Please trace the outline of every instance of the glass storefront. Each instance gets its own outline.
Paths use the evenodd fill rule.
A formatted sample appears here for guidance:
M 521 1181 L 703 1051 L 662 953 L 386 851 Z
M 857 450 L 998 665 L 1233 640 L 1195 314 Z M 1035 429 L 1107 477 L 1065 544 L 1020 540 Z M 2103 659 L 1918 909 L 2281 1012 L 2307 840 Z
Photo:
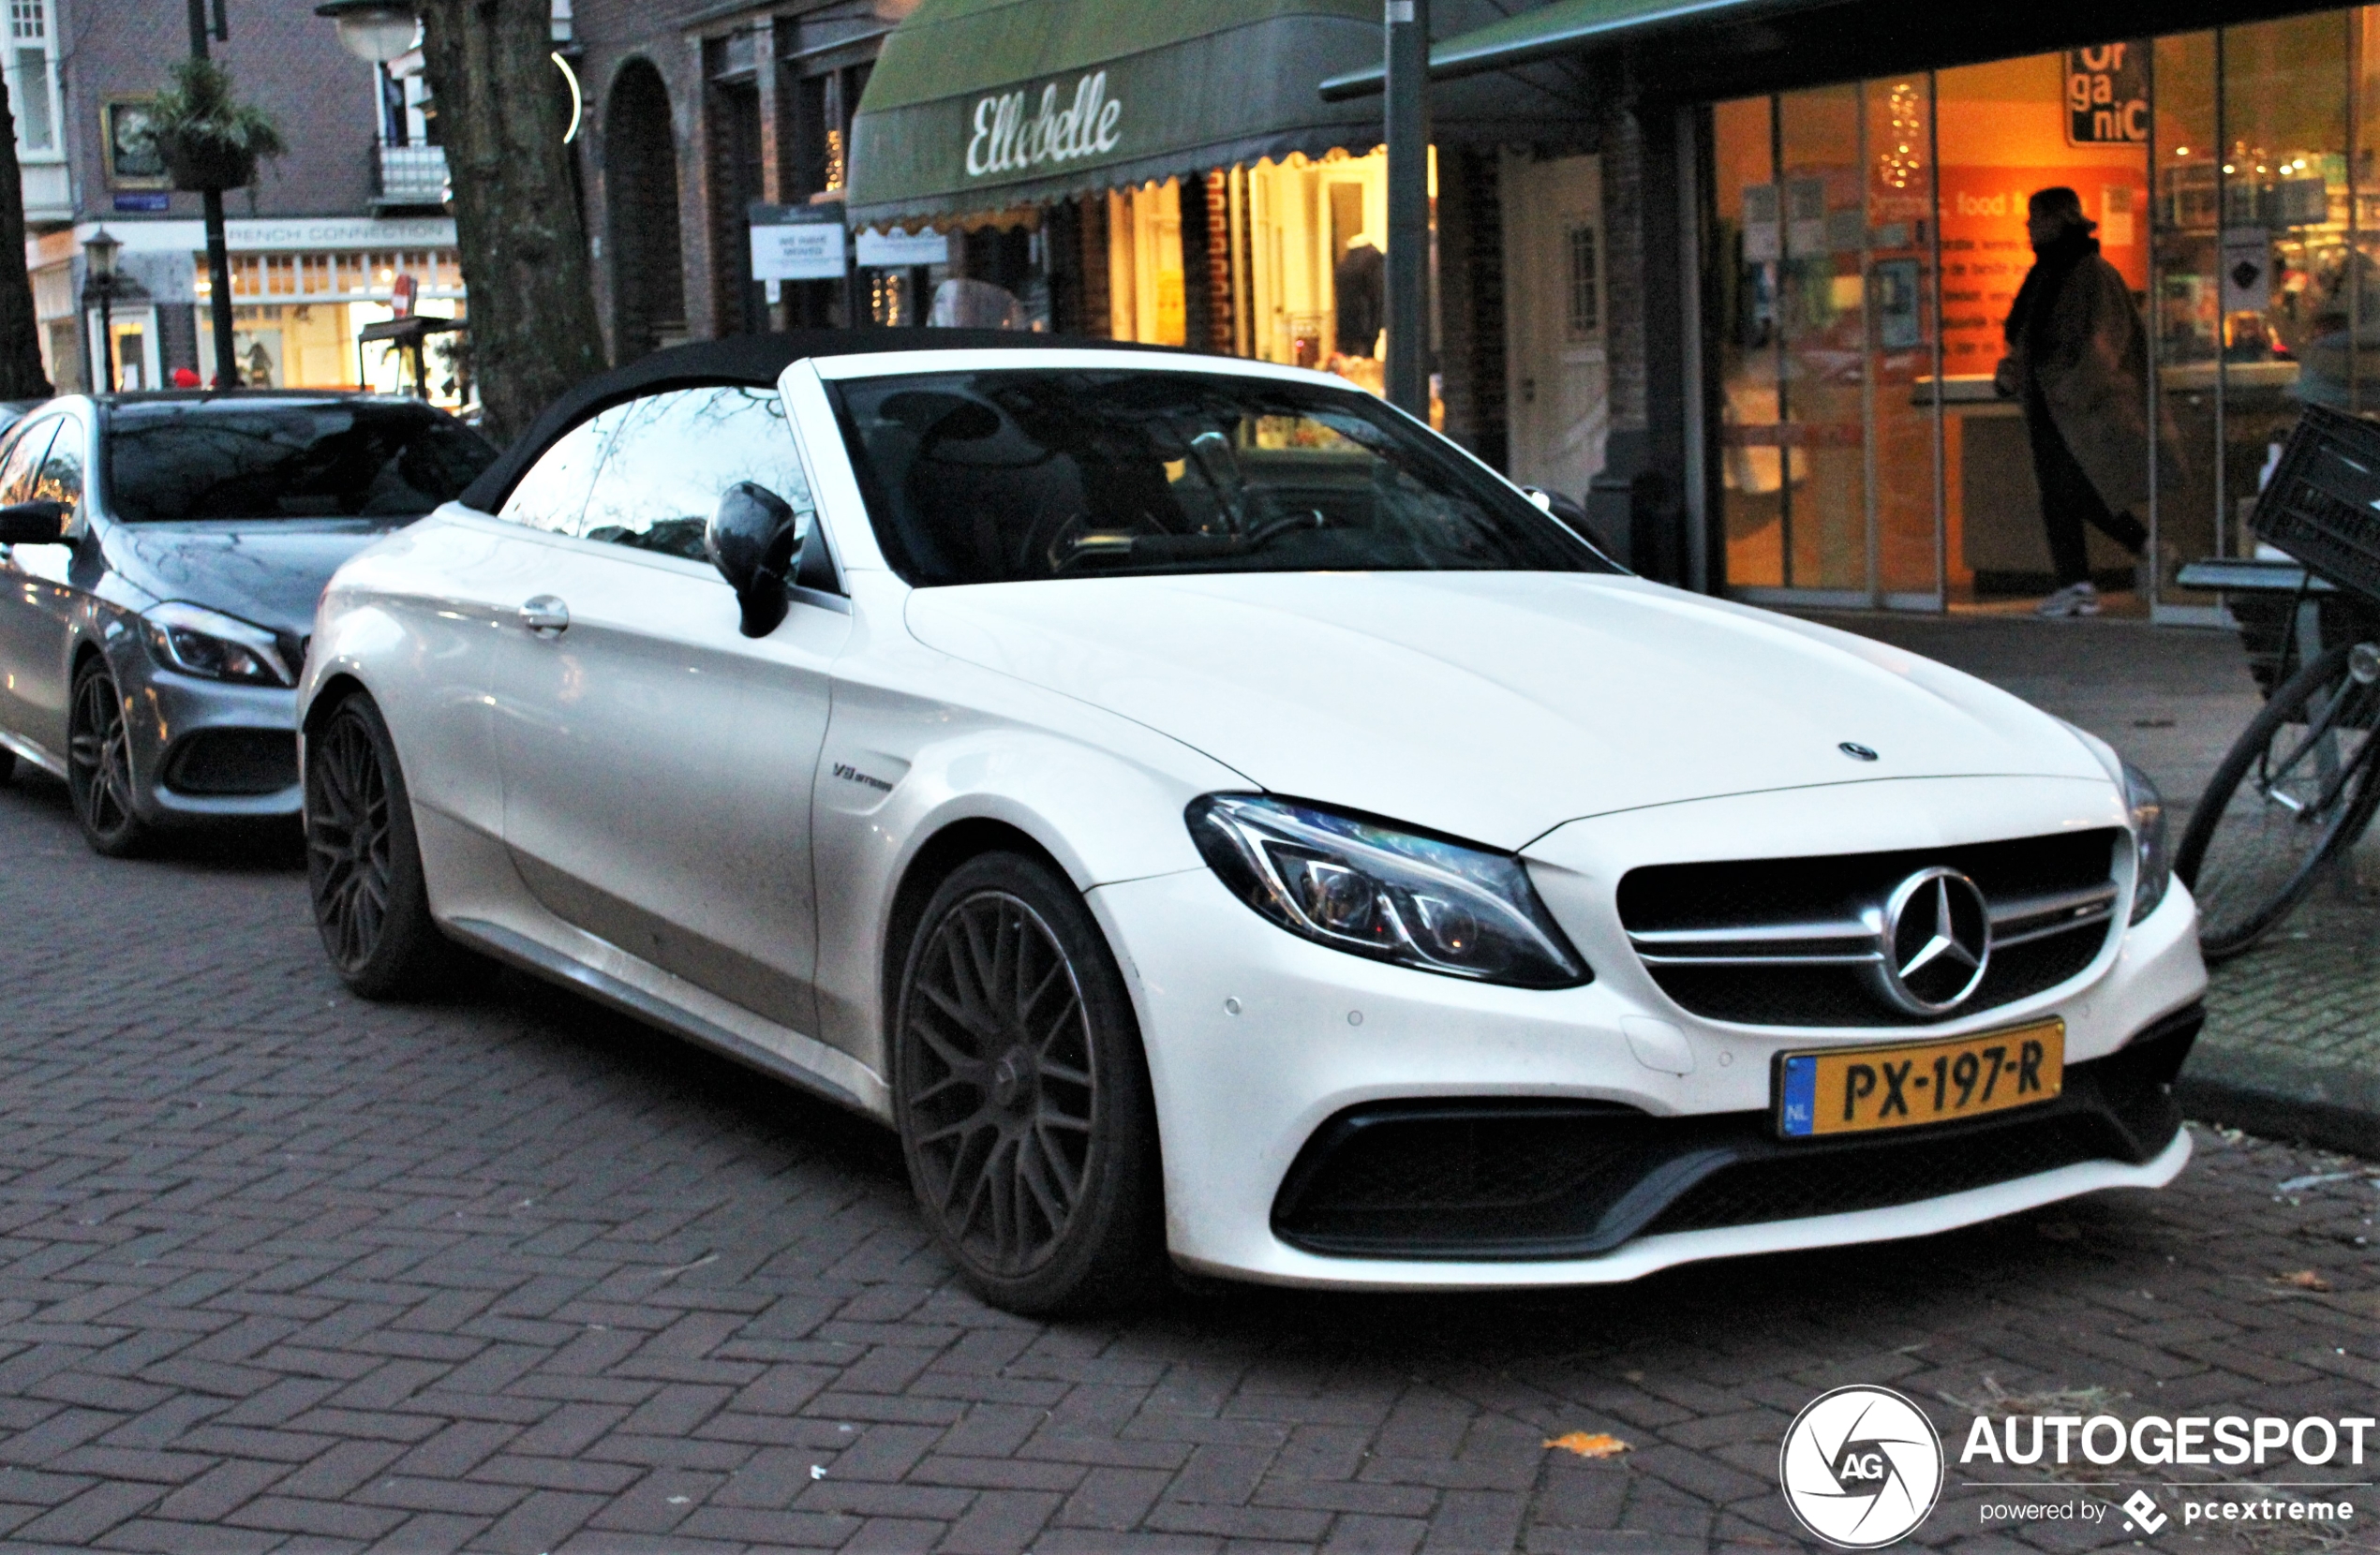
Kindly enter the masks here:
M 2277 443 L 2307 400 L 2380 414 L 2380 67 L 2372 8 L 2317 14 L 1714 104 L 1715 423 L 1709 427 L 1731 588 L 1827 602 L 1921 609 L 2031 597 L 2052 581 L 2020 406 L 1993 391 L 2003 321 L 2032 259 L 2024 225 L 2029 194 L 2055 185 L 2074 188 L 2142 314 L 2153 361 L 2143 423 L 2159 429 L 2137 513 L 2153 530 L 2141 605 L 2181 619 L 2211 611 L 2212 600 L 2175 586 L 2181 563 L 2249 546 L 2241 521 Z M 2090 557 L 2103 590 L 2134 588 L 2134 558 L 2094 530 Z
M 996 230 L 952 239 L 951 263 L 919 273 L 928 296 L 938 301 L 955 295 L 945 288 L 971 286 L 983 309 L 966 321 L 1031 329 L 1050 329 L 1049 296 L 1068 283 L 1057 268 L 1071 263 L 1105 271 L 1088 289 L 1104 299 L 1104 311 L 1075 325 L 1102 337 L 1176 347 L 1190 345 L 1195 321 L 1205 320 L 1198 348 L 1331 372 L 1376 393 L 1384 392 L 1387 157 L 1380 149 L 1358 156 L 1342 149 L 1313 157 L 1300 154 L 1080 197 L 1064 230 L 1104 233 L 1104 248 L 1094 254 L 1050 233 L 1060 228 L 1047 210 L 974 218 L 1009 223 L 1015 262 L 985 239 Z M 871 317 L 885 325 L 918 318 L 901 312 L 904 293 L 879 275 L 870 286 Z M 1433 417 L 1443 422 L 1442 404 L 1434 397 Z
M 1182 199 L 1207 199 L 1210 226 L 1223 229 L 1221 279 L 1212 301 L 1235 355 L 1331 371 L 1379 392 L 1383 381 L 1387 170 L 1384 151 L 1358 156 L 1336 150 L 1316 159 L 1295 153 L 1283 160 L 1239 166 L 1209 177 L 1115 191 L 1108 196 L 1110 336 L 1166 345 L 1186 344 Z
M 394 318 L 390 297 L 399 275 L 412 275 L 417 288 L 416 311 L 428 317 L 459 318 L 466 314 L 459 261 L 454 249 L 231 254 L 234 358 L 248 387 L 365 389 L 387 393 L 410 393 L 414 385 L 409 357 L 388 344 L 359 339 L 364 328 Z M 451 409 L 468 398 L 468 368 L 454 360 L 456 335 L 433 336 L 424 366 L 431 400 Z M 211 370 L 214 355 L 209 274 L 202 255 L 196 259 L 198 361 Z

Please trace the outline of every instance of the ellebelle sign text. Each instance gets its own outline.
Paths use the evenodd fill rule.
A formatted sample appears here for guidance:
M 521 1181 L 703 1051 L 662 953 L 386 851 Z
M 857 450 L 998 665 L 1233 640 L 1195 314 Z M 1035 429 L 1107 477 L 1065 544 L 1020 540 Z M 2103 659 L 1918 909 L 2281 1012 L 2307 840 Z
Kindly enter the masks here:
M 965 165 L 970 177 L 1025 171 L 1043 162 L 1063 163 L 1113 150 L 1120 141 L 1121 102 L 1107 96 L 1107 72 L 1102 70 L 1078 79 L 1070 106 L 1060 110 L 1056 83 L 1044 87 L 1036 113 L 1027 119 L 1028 89 L 984 97 L 975 104 Z

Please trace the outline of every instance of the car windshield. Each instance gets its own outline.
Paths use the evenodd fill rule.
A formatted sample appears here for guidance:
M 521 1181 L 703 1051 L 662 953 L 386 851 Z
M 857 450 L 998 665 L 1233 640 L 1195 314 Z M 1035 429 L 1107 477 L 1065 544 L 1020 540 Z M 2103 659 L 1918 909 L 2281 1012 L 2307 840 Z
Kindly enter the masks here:
M 497 455 L 486 440 L 442 412 L 415 404 L 325 401 L 257 404 L 217 401 L 117 404 L 109 412 L 105 437 L 108 509 L 116 519 L 133 523 L 233 519 L 418 517 L 458 495 Z
M 1140 574 L 1365 570 L 1614 571 L 1613 567 L 1521 495 L 1363 392 L 1258 377 L 1171 371 L 1078 369 L 965 372 L 851 379 L 836 385 L 842 425 L 886 560 L 915 586 Z

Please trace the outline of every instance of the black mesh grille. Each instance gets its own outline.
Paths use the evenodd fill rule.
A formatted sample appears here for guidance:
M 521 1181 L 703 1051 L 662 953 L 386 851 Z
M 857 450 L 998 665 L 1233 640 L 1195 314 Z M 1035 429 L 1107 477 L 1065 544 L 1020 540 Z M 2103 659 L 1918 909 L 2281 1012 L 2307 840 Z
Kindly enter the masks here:
M 1641 1235 L 1740 1225 L 1909 1204 L 2090 1161 L 2146 1162 L 2169 1144 L 2181 1120 L 2168 1090 L 2203 1019 L 2195 1007 L 2168 1017 L 2111 1057 L 2069 1067 L 2060 1098 L 2016 1113 L 1892 1133 L 1797 1140 L 1778 1139 L 1765 1112 L 1661 1118 L 1613 1103 L 1515 1098 L 1367 1103 L 1333 1118 L 1308 1143 L 1282 1185 L 1272 1211 L 1275 1233 L 1308 1251 L 1356 1257 L 1543 1259 L 1595 1256 Z
M 1941 864 L 1970 876 L 1992 904 L 2109 882 L 2120 832 L 2108 830 L 1935 850 L 1650 866 L 1628 873 L 1616 897 L 1623 926 L 1632 934 L 1685 929 L 1747 927 L 1852 919 L 1877 908 L 1897 883 L 1919 868 Z M 1845 966 L 1648 966 L 1654 979 L 1680 1006 L 1707 1018 L 1745 1024 L 1820 1027 L 1918 1025 L 1952 1016 L 1910 1015 L 1884 1000 L 1860 968 Z M 2045 991 L 2080 973 L 2095 959 L 2121 917 L 1994 950 L 1982 985 L 1952 1014 L 1962 1017 Z
M 2120 1142 L 2106 1118 L 2084 1113 L 2000 1126 L 1950 1140 L 1907 1140 L 1866 1149 L 1797 1159 L 1771 1159 L 1721 1168 L 1693 1186 L 1650 1223 L 1648 1234 L 1760 1223 L 1806 1216 L 1911 1204 L 2120 1153 Z
M 186 736 L 172 748 L 165 766 L 164 780 L 169 789 L 197 796 L 239 796 L 275 793 L 299 781 L 295 733 L 286 731 L 229 729 L 200 731 Z

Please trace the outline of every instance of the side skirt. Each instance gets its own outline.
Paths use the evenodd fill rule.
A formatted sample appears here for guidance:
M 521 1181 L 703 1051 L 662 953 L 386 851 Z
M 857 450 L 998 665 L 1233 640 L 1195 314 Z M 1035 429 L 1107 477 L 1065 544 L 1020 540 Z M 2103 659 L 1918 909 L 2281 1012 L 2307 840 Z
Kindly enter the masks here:
M 668 1031 L 874 1121 L 885 1120 L 855 1092 L 768 1049 L 753 1040 L 566 955 L 512 928 L 481 918 L 455 918 L 441 925 L 454 936 L 517 968 L 576 990 L 614 1009 Z
M 34 742 L 9 733 L 0 733 L 0 745 L 22 758 L 62 780 L 68 777 L 67 768 L 63 759 L 54 756 Z

